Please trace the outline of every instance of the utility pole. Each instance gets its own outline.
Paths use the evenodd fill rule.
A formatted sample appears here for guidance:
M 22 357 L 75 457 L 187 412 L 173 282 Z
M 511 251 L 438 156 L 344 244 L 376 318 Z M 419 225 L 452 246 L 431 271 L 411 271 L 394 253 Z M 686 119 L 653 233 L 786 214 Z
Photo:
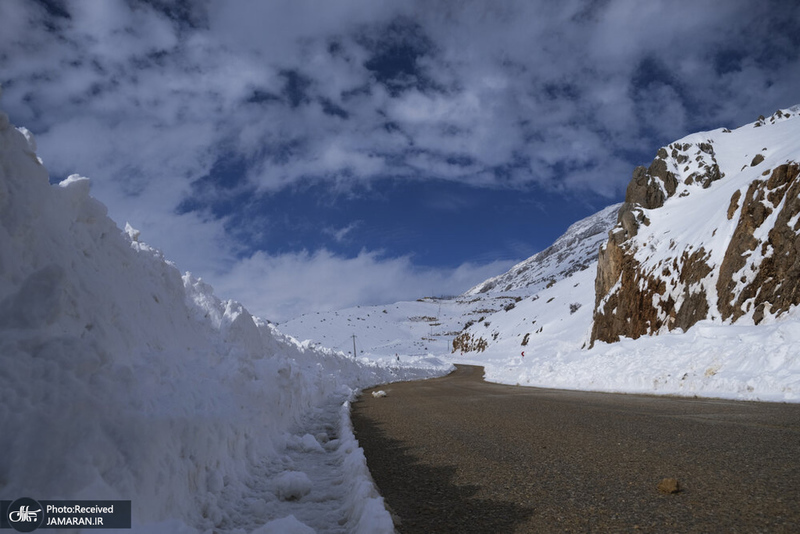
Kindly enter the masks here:
M 352 335 L 353 343 L 353 352 L 354 358 L 357 357 L 356 346 L 356 341 L 355 343 L 356 337 L 356 335 L 354 334 Z

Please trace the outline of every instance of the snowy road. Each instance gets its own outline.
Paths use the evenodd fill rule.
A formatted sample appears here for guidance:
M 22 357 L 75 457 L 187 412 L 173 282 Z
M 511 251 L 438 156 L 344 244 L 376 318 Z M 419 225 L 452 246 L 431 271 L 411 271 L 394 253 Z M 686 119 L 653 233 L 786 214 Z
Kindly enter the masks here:
M 481 367 L 459 366 L 456 372 L 444 378 L 383 386 L 388 396 L 375 399 L 368 390 L 353 406 L 353 422 L 360 445 L 364 448 L 370 471 L 393 513 L 398 532 L 585 532 L 589 531 L 696 532 L 791 532 L 800 522 L 800 405 L 592 393 L 517 387 L 485 383 Z M 683 491 L 675 494 L 661 494 L 656 487 L 666 477 L 678 478 Z

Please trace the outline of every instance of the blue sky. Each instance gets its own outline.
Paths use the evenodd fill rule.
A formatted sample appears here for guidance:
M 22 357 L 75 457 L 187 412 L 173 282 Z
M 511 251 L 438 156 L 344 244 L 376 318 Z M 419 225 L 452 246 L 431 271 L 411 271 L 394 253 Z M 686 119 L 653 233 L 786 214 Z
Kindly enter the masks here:
M 121 227 L 127 221 L 142 232 L 142 239 L 162 249 L 178 266 L 212 283 L 220 296 L 238 299 L 256 314 L 279 321 L 307 312 L 460 292 L 546 247 L 574 221 L 622 199 L 634 166 L 649 163 L 659 146 L 694 131 L 738 125 L 800 102 L 799 15 L 795 1 L 444 1 L 66 0 L 3 0 L 0 4 L 0 104 L 14 123 L 32 130 L 54 182 L 73 173 L 91 177 L 93 192 Z

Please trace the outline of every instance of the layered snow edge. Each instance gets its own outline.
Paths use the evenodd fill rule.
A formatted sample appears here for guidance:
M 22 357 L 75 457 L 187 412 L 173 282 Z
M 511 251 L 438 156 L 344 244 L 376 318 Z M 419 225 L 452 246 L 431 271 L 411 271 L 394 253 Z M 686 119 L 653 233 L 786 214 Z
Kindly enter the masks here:
M 124 232 L 108 217 L 106 207 L 89 195 L 90 180 L 76 175 L 51 186 L 30 131 L 14 128 L 0 111 L 0 426 L 0 493 L 11 498 L 132 500 L 134 532 L 299 532 L 312 530 L 334 532 L 392 532 L 391 520 L 373 486 L 361 452 L 349 426 L 348 403 L 360 388 L 397 380 L 423 378 L 447 373 L 452 366 L 428 357 L 383 365 L 302 343 L 280 333 L 273 325 L 250 315 L 240 303 L 217 298 L 209 285 L 187 273 L 183 275 L 158 251 L 139 241 L 139 233 L 127 224 Z M 306 427 L 324 426 L 311 441 L 302 446 Z M 286 489 L 311 484 L 296 494 Z

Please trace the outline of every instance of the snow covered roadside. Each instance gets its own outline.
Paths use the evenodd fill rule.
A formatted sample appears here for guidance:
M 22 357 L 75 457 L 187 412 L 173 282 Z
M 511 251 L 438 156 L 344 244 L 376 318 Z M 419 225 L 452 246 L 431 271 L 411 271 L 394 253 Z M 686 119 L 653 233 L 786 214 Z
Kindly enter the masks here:
M 549 351 L 547 346 L 527 351 L 526 356 L 502 357 L 487 355 L 487 359 L 476 362 L 485 366 L 487 380 L 502 383 L 554 388 L 631 393 L 661 394 L 781 402 L 800 402 L 800 356 L 792 346 L 800 346 L 800 322 L 787 320 L 771 325 L 723 325 L 706 322 L 699 323 L 686 333 L 672 333 L 632 340 L 624 339 L 614 344 L 599 343 L 591 350 Z
M 675 332 L 609 344 L 599 342 L 589 350 L 597 262 L 593 261 L 587 267 L 531 295 L 504 291 L 502 295 L 519 295 L 520 301 L 510 298 L 496 298 L 489 294 L 476 301 L 458 299 L 424 302 L 402 302 L 387 306 L 353 308 L 301 317 L 283 326 L 297 336 L 314 338 L 326 343 L 350 343 L 341 332 L 354 332 L 371 359 L 389 366 L 399 352 L 403 363 L 413 351 L 431 349 L 442 360 L 484 366 L 488 381 L 528 386 L 618 392 L 677 395 L 800 403 L 800 310 L 795 310 L 777 319 L 769 318 L 757 326 L 745 323 L 732 325 L 703 320 L 684 333 Z M 485 352 L 450 353 L 448 346 L 467 321 L 474 323 L 467 331 L 490 342 Z M 560 266 L 541 276 L 556 278 Z
M 452 355 L 452 361 L 485 366 L 485 380 L 501 383 L 551 388 L 615 392 L 709 397 L 780 402 L 800 402 L 800 309 L 795 308 L 780 318 L 768 318 L 761 324 L 725 324 L 709 320 L 699 322 L 686 332 L 674 332 L 631 339 L 625 338 L 613 344 L 599 342 L 589 350 L 593 294 L 584 290 L 593 284 L 594 265 L 517 304 L 513 310 L 487 316 L 488 327 L 477 327 L 488 339 L 498 332 L 498 341 L 489 345 L 487 352 Z M 525 332 L 530 332 L 528 343 L 522 346 Z
M 52 187 L 30 132 L 10 126 L 7 116 L 0 111 L 0 436 L 0 498 L 13 500 L 24 495 L 36 499 L 132 500 L 134 532 L 392 532 L 391 521 L 371 483 L 362 454 L 350 430 L 347 403 L 358 389 L 386 382 L 435 376 L 448 372 L 452 366 L 430 358 L 381 365 L 299 343 L 249 313 L 239 303 L 217 299 L 208 285 L 188 274 L 183 275 L 157 251 L 144 244 L 130 225 L 122 232 L 107 216 L 105 206 L 89 196 L 89 180 L 75 175 Z

